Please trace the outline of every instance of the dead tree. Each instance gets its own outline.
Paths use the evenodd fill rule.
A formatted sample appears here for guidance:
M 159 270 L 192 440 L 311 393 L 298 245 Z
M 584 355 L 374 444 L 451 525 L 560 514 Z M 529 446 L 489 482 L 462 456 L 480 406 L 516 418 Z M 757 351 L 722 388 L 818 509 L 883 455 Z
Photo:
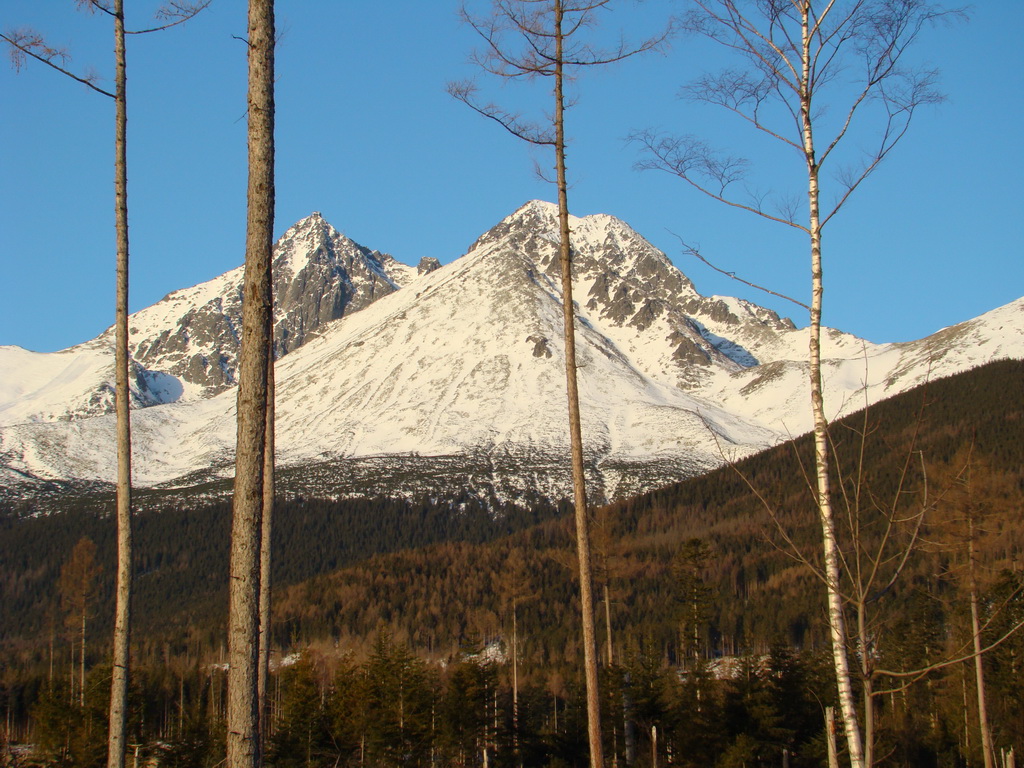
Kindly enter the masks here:
M 61 569 L 58 585 L 62 607 L 67 612 L 66 621 L 70 630 L 80 635 L 79 694 L 79 705 L 85 707 L 86 653 L 86 634 L 90 603 L 95 600 L 97 589 L 97 579 L 102 569 L 96 561 L 96 546 L 90 538 L 82 537 L 76 544 L 68 560 Z M 75 681 L 74 677 L 75 671 L 72 663 L 70 693 L 74 693 Z M 74 661 L 74 650 L 72 644 L 72 662 Z
M 483 71 L 506 80 L 552 79 L 553 108 L 549 123 L 543 125 L 528 122 L 496 105 L 478 100 L 478 87 L 471 81 L 449 84 L 449 93 L 525 142 L 554 149 L 559 221 L 559 258 L 561 278 L 566 379 L 577 550 L 579 570 L 590 755 L 591 766 L 603 767 L 598 682 L 598 665 L 589 528 L 575 348 L 575 317 L 572 293 L 572 259 L 567 194 L 565 113 L 568 106 L 564 85 L 576 69 L 615 62 L 656 46 L 665 36 L 650 39 L 633 48 L 622 44 L 612 51 L 599 50 L 580 40 L 584 31 L 612 0 L 493 0 L 490 15 L 477 17 L 463 7 L 463 18 L 484 41 L 473 60 Z
M 248 169 L 246 251 L 243 284 L 243 309 L 237 404 L 237 438 L 230 567 L 228 639 L 230 665 L 228 683 L 227 736 L 227 765 L 231 768 L 255 768 L 261 764 L 259 678 L 261 550 L 268 415 L 268 377 L 271 350 L 272 294 L 271 267 L 275 187 L 274 182 L 274 59 L 275 25 L 273 0 L 250 0 L 248 10 Z
M 956 455 L 948 469 L 948 487 L 940 506 L 940 517 L 930 543 L 936 550 L 957 553 L 964 560 L 960 566 L 951 570 L 968 598 L 969 610 L 970 642 L 977 702 L 977 724 L 985 768 L 995 768 L 996 758 L 992 728 L 989 722 L 985 675 L 985 656 L 993 642 L 1000 643 L 1010 634 L 1020 630 L 1021 621 L 1013 621 L 1012 602 L 1020 597 L 1020 589 L 1011 590 L 1008 598 L 996 599 L 992 594 L 991 575 L 986 580 L 983 552 L 996 536 L 985 520 L 994 510 L 1004 508 L 1012 493 L 1003 474 L 993 470 L 984 457 L 975 454 L 975 446 L 971 444 Z M 997 630 L 991 626 L 996 618 L 1002 626 Z
M 823 395 L 821 359 L 821 321 L 823 290 L 822 233 L 825 226 L 905 135 L 917 107 L 942 100 L 935 89 L 936 71 L 908 68 L 904 55 L 929 23 L 957 14 L 925 0 L 691 0 L 691 10 L 681 20 L 682 28 L 733 50 L 743 61 L 743 66 L 704 76 L 682 90 L 692 100 L 725 108 L 799 157 L 806 171 L 806 217 L 788 200 L 770 209 L 763 194 L 737 195 L 750 165 L 745 159 L 720 153 L 695 136 L 667 136 L 649 130 L 632 136 L 646 151 L 639 167 L 669 171 L 712 198 L 807 234 L 812 268 L 808 365 L 815 447 L 816 500 L 821 530 L 823 570 L 840 709 L 852 768 L 870 765 L 854 700 L 841 588 L 842 569 L 830 481 L 828 422 Z M 821 207 L 821 170 L 837 164 L 846 137 L 865 138 L 862 123 L 878 128 L 870 134 L 874 147 L 857 163 L 838 170 L 835 200 Z
M 65 68 L 70 57 L 65 50 L 50 47 L 40 35 L 28 29 L 0 36 L 10 44 L 12 59 L 16 67 L 21 67 L 28 55 L 115 101 L 115 218 L 116 240 L 115 355 L 115 403 L 117 446 L 116 512 L 118 550 L 108 750 L 108 768 L 122 768 L 124 762 L 131 617 L 133 531 L 131 489 L 131 452 L 128 313 L 129 251 L 127 191 L 127 73 L 125 39 L 127 34 L 141 34 L 168 29 L 192 18 L 210 4 L 211 0 L 190 3 L 172 0 L 157 11 L 158 25 L 147 29 L 125 30 L 124 0 L 76 0 L 77 5 L 90 13 L 101 12 L 113 20 L 115 44 L 115 91 L 111 92 L 98 86 L 95 76 L 80 76 Z

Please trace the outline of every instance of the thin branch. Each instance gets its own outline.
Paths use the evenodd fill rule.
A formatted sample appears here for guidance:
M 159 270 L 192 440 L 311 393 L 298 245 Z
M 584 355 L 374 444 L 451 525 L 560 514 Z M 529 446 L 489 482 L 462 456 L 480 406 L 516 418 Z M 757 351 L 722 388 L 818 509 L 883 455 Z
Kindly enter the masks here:
M 1019 631 L 1024 628 L 1024 619 L 1021 619 L 1002 635 L 991 643 L 977 652 L 972 652 L 921 667 L 915 670 L 902 672 L 880 669 L 875 671 L 876 675 L 901 679 L 909 679 L 908 686 L 932 672 L 971 660 L 998 647 L 1011 638 Z M 890 693 L 889 689 L 875 692 L 878 696 Z M 893 692 L 900 690 L 905 686 L 893 688 Z M 966 641 L 961 648 L 967 647 L 970 641 Z
M 627 141 L 640 143 L 653 158 L 639 161 L 633 166 L 639 170 L 659 170 L 668 172 L 679 177 L 709 197 L 730 206 L 750 212 L 769 220 L 786 225 L 804 232 L 809 232 L 808 227 L 790 219 L 768 213 L 758 205 L 745 204 L 725 196 L 727 188 L 744 177 L 749 162 L 743 158 L 717 155 L 706 143 L 692 136 L 676 137 L 660 135 L 650 131 L 637 131 L 627 137 Z M 695 178 L 695 174 L 705 177 L 719 186 L 718 192 Z
M 806 568 L 823 583 L 827 583 L 825 573 L 803 553 L 782 522 L 778 510 L 753 483 L 747 475 L 742 471 L 737 463 L 724 454 L 719 435 L 699 411 L 695 413 L 711 435 L 720 456 L 723 460 L 740 478 L 768 515 L 774 526 L 776 531 L 782 538 L 788 548 L 783 548 L 770 539 L 765 537 L 769 544 L 777 551 Z
M 494 0 L 492 14 L 483 18 L 470 13 L 464 3 L 460 10 L 460 18 L 474 30 L 484 45 L 470 55 L 471 62 L 489 74 L 511 80 L 555 76 L 557 66 L 562 68 L 564 78 L 570 78 L 570 70 L 619 62 L 639 54 L 661 48 L 667 41 L 673 30 L 671 24 L 661 33 L 631 46 L 623 39 L 611 50 L 599 49 L 584 43 L 577 43 L 555 55 L 555 38 L 549 5 L 532 3 L 527 0 Z M 463 83 L 448 84 L 448 93 L 484 116 L 496 121 L 515 136 L 535 144 L 553 145 L 553 138 L 537 130 L 534 124 L 523 122 L 519 114 L 510 113 L 494 104 L 482 104 L 471 98 L 477 88 Z M 609 4 L 609 0 L 594 0 L 594 2 L 563 3 L 563 27 L 558 38 L 570 42 L 583 28 L 594 25 L 593 13 Z
M 446 90 L 452 97 L 465 104 L 481 115 L 496 122 L 512 135 L 531 144 L 542 146 L 554 146 L 555 142 L 554 138 L 550 131 L 543 131 L 539 126 L 521 121 L 520 115 L 508 112 L 493 103 L 481 104 L 476 101 L 474 97 L 478 89 L 470 80 L 457 83 L 449 83 Z
M 98 0 L 75 0 L 76 6 L 79 8 L 84 10 L 88 13 L 92 13 L 98 10 L 99 11 L 113 17 L 115 16 L 114 10 Z
M 100 87 L 95 84 L 95 76 L 81 77 L 55 62 L 55 58 L 65 62 L 70 60 L 70 56 L 62 49 L 48 48 L 40 35 L 26 29 L 26 31 L 12 32 L 13 37 L 0 32 L 0 38 L 12 45 L 11 57 L 13 65 L 17 71 L 23 64 L 26 55 L 31 57 L 47 65 L 61 73 L 103 95 L 116 99 L 116 95 Z
M 732 279 L 763 292 L 788 301 L 801 307 L 809 311 L 810 307 L 802 302 L 786 295 L 777 292 L 746 280 L 736 275 L 736 273 L 724 270 L 715 265 L 709 261 L 702 255 L 697 247 L 691 246 L 684 241 L 679 235 L 670 230 L 666 230 L 671 234 L 679 241 L 684 253 L 693 256 L 715 271 Z
M 194 3 L 186 3 L 172 0 L 156 11 L 156 18 L 170 20 L 166 24 L 142 30 L 125 30 L 125 34 L 144 34 L 166 30 L 186 22 L 193 18 L 209 6 L 212 0 L 204 0 Z

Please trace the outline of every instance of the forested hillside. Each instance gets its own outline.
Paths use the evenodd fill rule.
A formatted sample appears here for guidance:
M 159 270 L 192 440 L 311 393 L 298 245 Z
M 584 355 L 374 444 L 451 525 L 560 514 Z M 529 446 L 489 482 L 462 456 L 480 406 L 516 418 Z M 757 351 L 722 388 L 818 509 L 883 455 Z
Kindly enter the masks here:
M 278 501 L 274 548 L 274 579 L 281 588 L 365 559 L 375 554 L 422 547 L 437 541 L 483 542 L 559 514 L 556 509 L 539 502 L 529 508 L 485 506 L 473 498 L 441 503 L 426 499 L 416 502 L 394 499 L 351 499 L 336 501 L 294 498 Z M 142 635 L 164 642 L 198 630 L 213 639 L 223 630 L 230 528 L 230 503 L 209 506 L 166 508 L 137 516 L 138 549 L 136 559 L 138 579 L 137 607 Z M 0 578 L 5 599 L 0 602 L 0 644 L 5 650 L 34 645 L 48 637 L 53 613 L 59 609 L 58 578 L 77 541 L 85 537 L 96 543 L 96 562 L 112 562 L 114 542 L 114 521 L 100 514 L 92 504 L 86 509 L 71 506 L 61 513 L 29 518 L 9 512 L 0 516 Z M 107 627 L 112 606 L 112 574 L 98 570 L 94 613 L 97 625 Z
M 450 504 L 379 499 L 333 502 L 294 498 L 279 502 L 275 535 L 275 658 L 306 649 L 299 667 L 288 667 L 279 680 L 281 739 L 287 735 L 288 697 L 315 683 L 321 704 L 343 694 L 335 674 L 369 683 L 370 667 L 394 656 L 419 675 L 426 696 L 451 696 L 453 681 L 478 675 L 495 708 L 490 737 L 497 744 L 511 696 L 510 655 L 516 648 L 518 684 L 538 700 L 524 704 L 549 755 L 580 713 L 571 520 L 550 507 L 488 509 L 469 498 Z M 700 669 L 719 706 L 737 708 L 735 685 L 782 685 L 771 669 L 822 681 L 821 656 L 827 646 L 820 585 L 790 549 L 816 563 L 816 521 L 806 475 L 811 447 L 806 437 L 696 479 L 594 511 L 602 650 L 614 692 L 626 673 L 650 686 L 647 717 L 680 745 L 688 739 L 683 706 Z M 1024 546 L 1024 441 L 1020 440 L 1024 401 L 1024 362 L 998 362 L 915 390 L 832 425 L 844 504 L 860 503 L 860 549 L 867 552 L 884 537 L 914 547 L 895 583 L 871 597 L 871 616 L 879 661 L 905 670 L 956 655 L 966 633 L 964 509 L 975 514 L 988 637 L 995 637 L 1024 612 L 1020 592 Z M 223 655 L 229 508 L 218 506 L 145 513 L 138 518 L 138 651 L 148 701 L 162 701 L 161 728 L 183 735 L 188 707 L 220 708 L 217 662 Z M 67 683 L 80 629 L 60 584 L 75 544 L 86 537 L 96 544 L 95 562 L 109 562 L 114 523 L 92 511 L 71 508 L 60 514 L 30 518 L 10 510 L 0 520 L 2 686 L 14 722 L 25 723 L 54 679 Z M 932 755 L 966 748 L 960 711 L 966 666 L 957 663 L 889 702 L 880 725 L 885 738 Z M 1015 635 L 987 655 L 993 711 L 1002 743 L 1021 743 L 1021 697 L 1015 676 L 1024 655 L 1024 638 Z M 88 608 L 86 661 L 100 675 L 107 651 L 112 575 L 99 569 Z M 793 754 L 816 755 L 821 716 L 804 712 L 787 733 L 808 742 Z M 745 720 L 734 712 L 723 731 L 695 750 L 736 748 Z M 905 526 L 878 528 L 888 507 L 903 524 L 925 514 L 913 538 Z M 830 698 L 830 686 L 807 683 L 794 708 L 810 694 Z M 557 727 L 550 719 L 559 706 L 568 707 Z
M 666 659 L 676 659 L 682 582 L 685 572 L 699 572 L 708 605 L 701 643 L 706 655 L 764 650 L 777 641 L 799 650 L 824 644 L 818 585 L 790 555 L 765 506 L 776 510 L 794 544 L 813 560 L 817 533 L 807 478 L 811 447 L 806 437 L 707 475 L 595 511 L 600 578 L 611 590 L 613 636 L 627 645 L 656 639 Z M 897 497 L 906 515 L 925 509 L 924 536 L 905 578 L 889 594 L 896 615 L 925 592 L 942 604 L 956 595 L 956 565 L 965 557 L 948 528 L 954 499 L 952 475 L 969 465 L 989 496 L 982 547 L 987 568 L 1018 570 L 1024 547 L 1024 531 L 1021 526 L 1024 454 L 1020 433 L 1024 403 L 1024 365 L 1008 361 L 930 384 L 833 425 L 834 439 L 851 504 L 855 493 L 877 505 Z M 562 517 L 488 544 L 446 542 L 390 555 L 380 555 L 283 592 L 278 601 L 281 625 L 299 639 L 366 637 L 383 620 L 423 649 L 439 649 L 471 638 L 503 636 L 512 598 L 522 598 L 520 624 L 546 648 L 572 648 L 573 631 L 554 619 L 572 598 L 569 520 Z M 865 547 L 878 532 L 865 530 Z

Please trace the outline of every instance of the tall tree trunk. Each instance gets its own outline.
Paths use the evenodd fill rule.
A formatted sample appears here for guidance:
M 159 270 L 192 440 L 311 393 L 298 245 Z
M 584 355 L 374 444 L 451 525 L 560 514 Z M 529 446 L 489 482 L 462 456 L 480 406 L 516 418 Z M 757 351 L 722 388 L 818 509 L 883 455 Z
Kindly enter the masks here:
M 822 533 L 824 572 L 827 590 L 827 609 L 841 715 L 848 745 L 851 768 L 864 768 L 861 736 L 853 695 L 842 598 L 840 592 L 840 563 L 831 498 L 829 467 L 828 423 L 824 409 L 821 364 L 821 321 L 823 289 L 818 173 L 813 134 L 810 73 L 811 67 L 811 46 L 809 2 L 805 0 L 801 3 L 802 23 L 802 92 L 800 105 L 804 152 L 807 165 L 812 286 L 809 338 L 809 372 L 814 432 L 817 502 Z
M 127 199 L 126 142 L 126 61 L 123 0 L 114 0 L 116 98 L 115 102 L 115 213 L 117 248 L 115 328 L 115 399 L 117 442 L 117 468 L 116 505 L 118 553 L 117 558 L 116 593 L 107 762 L 108 768 L 123 768 L 126 748 L 127 690 L 129 676 L 133 545 L 131 483 L 131 449 L 128 327 L 129 253 Z
M 636 726 L 634 718 L 634 711 L 631 687 L 631 676 L 628 670 L 623 671 L 622 695 L 623 733 L 624 758 L 626 766 L 631 767 L 636 763 Z
M 835 721 L 834 716 L 834 707 L 828 706 L 825 711 L 826 725 L 827 755 L 827 760 L 828 768 L 839 768 L 837 751 Z
M 969 536 L 968 540 L 970 601 L 973 642 L 975 675 L 978 709 L 979 726 L 981 733 L 983 755 L 985 768 L 994 768 L 995 757 L 991 731 L 988 719 L 983 664 L 983 656 L 976 576 L 975 530 L 972 509 L 968 513 Z
M 869 768 L 874 765 L 875 695 L 873 684 L 874 680 L 869 645 L 868 630 L 866 622 L 867 616 L 867 607 L 861 602 L 858 606 L 858 646 L 861 650 L 860 657 L 862 686 L 863 716 L 863 747 L 862 760 L 864 767 Z
M 607 657 L 607 664 L 610 669 L 613 665 L 614 661 L 610 609 L 610 601 L 609 588 L 607 580 L 603 586 L 604 603 L 606 627 Z
M 259 636 L 258 693 L 260 712 L 260 731 L 263 747 L 269 735 L 269 703 L 267 698 L 271 628 L 271 554 L 273 509 L 275 498 L 275 385 L 273 319 L 273 304 L 271 303 L 268 334 L 270 346 L 267 365 L 267 397 L 262 510 L 260 559 Z
M 229 592 L 229 659 L 226 763 L 229 768 L 254 768 L 261 765 L 258 686 L 260 559 L 267 407 L 267 382 L 270 345 L 267 337 L 272 300 L 270 275 L 274 208 L 274 0 L 250 0 L 248 16 L 248 167 L 246 255 L 243 291 L 243 312 L 237 408 L 237 438 Z
M 578 556 L 582 619 L 582 636 L 584 651 L 584 667 L 587 695 L 588 738 L 591 768 L 603 768 L 597 650 L 588 511 L 586 495 L 574 331 L 575 316 L 572 292 L 572 256 L 568 216 L 564 122 L 563 14 L 561 0 L 555 0 L 555 145 L 560 237 L 560 256 L 566 372 L 577 549 Z
M 86 662 L 85 654 L 86 644 L 86 636 L 87 616 L 85 600 L 83 598 L 83 608 L 81 618 L 81 647 L 79 677 L 79 702 L 81 707 L 85 707 L 85 684 Z
M 810 372 L 817 483 L 817 503 L 822 533 L 823 556 L 827 595 L 827 609 L 841 714 L 852 768 L 863 768 L 863 761 L 860 730 L 855 707 L 846 639 L 847 635 L 840 586 L 840 569 L 838 547 L 831 498 L 829 475 L 828 423 L 824 411 L 820 355 L 820 336 L 822 285 L 820 245 L 820 231 L 817 227 L 817 189 L 816 178 L 812 177 L 812 294 L 810 340 Z
M 517 624 L 517 601 L 513 599 L 512 604 L 513 616 L 513 636 L 512 640 L 513 668 L 513 710 L 512 714 L 513 722 L 513 746 L 514 762 L 517 768 L 522 768 L 522 761 L 519 742 L 519 712 L 518 689 L 518 647 Z

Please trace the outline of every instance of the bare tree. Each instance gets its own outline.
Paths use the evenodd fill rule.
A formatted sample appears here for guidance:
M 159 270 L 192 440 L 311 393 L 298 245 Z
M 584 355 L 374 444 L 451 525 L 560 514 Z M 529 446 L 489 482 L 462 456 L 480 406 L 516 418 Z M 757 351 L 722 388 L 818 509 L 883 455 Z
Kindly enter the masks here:
M 449 84 L 449 93 L 525 142 L 554 149 L 558 205 L 565 362 L 577 551 L 579 570 L 590 755 L 591 766 L 603 767 L 598 680 L 598 666 L 588 512 L 586 495 L 575 345 L 575 317 L 572 293 L 572 260 L 566 178 L 565 85 L 574 70 L 615 62 L 656 46 L 664 37 L 653 38 L 631 48 L 623 42 L 613 50 L 601 50 L 579 40 L 583 31 L 595 22 L 597 14 L 611 4 L 611 0 L 493 0 L 489 16 L 473 16 L 463 5 L 462 16 L 484 41 L 481 49 L 474 54 L 474 61 L 483 71 L 506 80 L 552 79 L 554 105 L 548 125 L 531 123 L 497 105 L 478 101 L 478 87 L 471 81 Z
M 960 589 L 967 593 L 969 607 L 970 643 L 977 702 L 977 714 L 984 768 L 992 768 L 997 764 L 992 729 L 989 720 L 984 666 L 986 652 L 1021 628 L 1021 623 L 1012 620 L 1011 601 L 1019 597 L 1019 590 L 1011 590 L 1008 600 L 995 599 L 992 595 L 991 575 L 986 579 L 983 557 L 986 542 L 997 537 L 986 520 L 995 509 L 1004 508 L 1013 493 L 1005 474 L 993 470 L 984 457 L 976 455 L 973 443 L 955 456 L 948 470 L 948 489 L 943 498 L 932 544 L 936 550 L 957 552 L 965 561 L 958 567 L 952 568 L 951 572 L 959 572 Z M 993 633 L 993 620 L 1001 611 L 1011 618 L 999 622 L 1005 631 Z M 983 621 L 983 612 L 990 613 Z
M 86 654 L 86 634 L 90 603 L 95 599 L 97 588 L 96 580 L 102 568 L 96 561 L 96 546 L 90 538 L 82 537 L 75 545 L 69 558 L 61 570 L 58 586 L 62 606 L 67 614 L 67 625 L 80 635 L 79 705 L 84 707 L 85 699 Z M 72 667 L 71 683 L 71 691 L 74 692 L 74 671 Z M 74 657 L 72 646 L 72 662 Z
M 669 171 L 716 200 L 806 233 L 811 259 L 811 293 L 808 365 L 815 444 L 816 499 L 822 534 L 823 571 L 840 709 L 852 767 L 866 766 L 863 739 L 854 700 L 841 588 L 841 565 L 831 490 L 828 425 L 822 389 L 821 322 L 823 289 L 822 231 L 862 182 L 872 174 L 906 133 L 917 107 L 942 100 L 935 89 L 936 71 L 908 67 L 904 56 L 926 26 L 941 18 L 961 14 L 925 0 L 691 0 L 691 10 L 680 20 L 684 29 L 725 46 L 743 59 L 745 66 L 704 76 L 682 90 L 687 98 L 725 108 L 800 157 L 806 171 L 807 212 L 805 217 L 786 199 L 773 208 L 765 207 L 766 196 L 735 194 L 747 175 L 748 160 L 720 153 L 695 136 L 665 136 L 649 130 L 632 136 L 646 151 L 640 167 Z M 836 197 L 823 211 L 821 201 L 821 168 L 836 166 L 844 139 L 855 134 L 862 140 L 861 123 L 874 124 L 873 148 L 856 164 L 836 169 Z
M 275 25 L 273 0 L 250 0 L 248 8 L 248 169 L 246 254 L 243 285 L 243 309 L 237 404 L 237 438 L 229 592 L 229 663 L 227 725 L 227 765 L 231 768 L 254 768 L 261 765 L 259 679 L 261 548 L 267 451 L 268 385 L 271 346 L 272 300 L 271 264 L 275 190 L 274 177 L 274 59 Z
M 124 0 L 75 0 L 77 6 L 91 13 L 100 12 L 113 19 L 115 46 L 115 92 L 98 87 L 96 76 L 79 76 L 64 67 L 71 58 L 65 50 L 50 47 L 40 35 L 28 29 L 0 36 L 10 44 L 13 64 L 19 68 L 29 56 L 113 99 L 115 104 L 115 212 L 116 250 L 115 347 L 115 404 L 117 443 L 116 509 L 118 552 L 108 751 L 108 768 L 121 768 L 124 764 L 130 646 L 133 537 L 131 487 L 131 449 L 128 318 L 129 252 L 127 193 L 127 75 L 125 36 L 165 30 L 189 20 L 209 5 L 211 1 L 187 2 L 171 0 L 156 11 L 157 26 L 139 30 L 125 30 Z

